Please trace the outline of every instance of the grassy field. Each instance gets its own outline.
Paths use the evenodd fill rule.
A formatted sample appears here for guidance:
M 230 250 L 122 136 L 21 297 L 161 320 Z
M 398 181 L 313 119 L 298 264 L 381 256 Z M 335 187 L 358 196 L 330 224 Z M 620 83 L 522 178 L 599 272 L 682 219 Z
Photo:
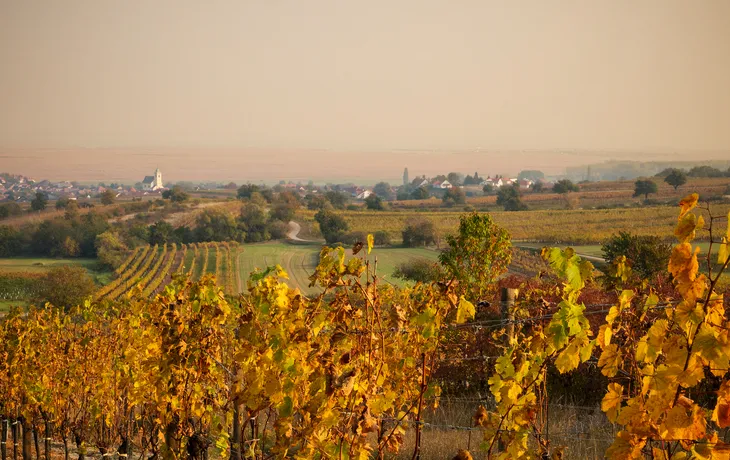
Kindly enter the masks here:
M 57 259 L 53 258 L 31 258 L 19 257 L 17 258 L 8 258 L 0 259 L 0 273 L 5 272 L 22 272 L 43 273 L 54 267 L 76 265 L 86 268 L 92 278 L 99 284 L 107 284 L 111 279 L 111 272 L 105 269 L 100 268 L 97 260 L 89 258 L 61 258 Z
M 304 293 L 310 293 L 314 290 L 308 288 L 309 282 L 308 278 L 316 266 L 321 246 L 317 244 L 292 244 L 277 242 L 246 245 L 242 246 L 243 251 L 239 255 L 239 274 L 241 285 L 245 286 L 250 273 L 256 269 L 261 269 L 278 264 L 282 266 L 289 274 L 291 286 L 300 288 Z M 419 258 L 424 258 L 436 261 L 438 254 L 435 250 L 416 248 L 375 248 L 367 258 L 373 264 L 377 259 L 377 272 L 383 280 L 401 286 L 403 281 L 393 278 L 392 274 L 396 266 L 402 262 Z M 352 257 L 352 253 L 348 249 L 346 257 Z M 365 252 L 361 252 L 358 256 L 362 256 Z
M 677 220 L 678 208 L 674 206 L 655 206 L 649 207 L 601 210 L 553 210 L 510 212 L 499 211 L 490 213 L 496 222 L 508 230 L 516 242 L 545 242 L 553 244 L 572 244 L 584 245 L 599 244 L 609 237 L 623 230 L 642 235 L 657 235 L 671 242 Z M 400 240 L 402 230 L 410 219 L 423 218 L 432 221 L 441 236 L 456 230 L 462 210 L 446 211 L 409 211 L 339 211 L 348 223 L 351 231 L 374 232 L 378 230 L 388 231 L 395 240 Z M 726 215 L 730 209 L 730 203 L 714 203 L 711 208 L 714 215 Z M 298 211 L 296 219 L 304 221 L 306 225 L 311 225 L 314 220 L 314 211 Z

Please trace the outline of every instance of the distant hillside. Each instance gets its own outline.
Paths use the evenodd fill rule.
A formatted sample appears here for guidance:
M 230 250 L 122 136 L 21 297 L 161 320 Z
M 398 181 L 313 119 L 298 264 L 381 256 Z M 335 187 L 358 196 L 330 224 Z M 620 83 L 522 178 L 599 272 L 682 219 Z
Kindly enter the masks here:
M 730 167 L 730 160 L 708 160 L 706 161 L 698 160 L 696 161 L 652 161 L 648 162 L 628 161 L 610 161 L 595 164 L 571 167 L 566 167 L 566 176 L 571 179 L 576 180 L 612 180 L 633 179 L 639 177 L 652 176 L 667 168 L 678 168 L 688 170 L 696 166 L 708 165 L 724 171 Z

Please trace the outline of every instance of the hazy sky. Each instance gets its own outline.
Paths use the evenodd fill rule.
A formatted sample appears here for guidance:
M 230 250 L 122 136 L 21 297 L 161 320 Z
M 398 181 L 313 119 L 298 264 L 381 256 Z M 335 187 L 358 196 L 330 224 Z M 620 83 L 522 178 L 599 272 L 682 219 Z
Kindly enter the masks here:
M 465 171 L 516 170 L 530 165 L 514 163 L 516 157 L 555 169 L 572 162 L 597 159 L 551 153 L 562 149 L 624 152 L 623 157 L 637 158 L 635 153 L 703 152 L 702 157 L 730 157 L 730 0 L 441 0 L 258 0 L 125 0 L 0 0 L 0 169 L 37 175 L 58 173 L 71 164 L 87 177 L 134 177 L 159 163 L 170 174 L 187 179 L 196 172 L 210 178 L 334 177 L 337 169 L 321 163 L 339 158 L 356 171 L 341 174 L 348 177 L 376 174 L 381 168 L 395 168 L 394 177 L 407 165 L 413 174 L 443 171 L 459 165 L 449 154 L 419 154 L 426 151 L 482 150 L 464 160 Z M 392 153 L 396 148 L 413 150 L 410 154 Z M 516 156 L 488 152 L 529 152 Z M 187 158 L 186 166 L 172 159 Z

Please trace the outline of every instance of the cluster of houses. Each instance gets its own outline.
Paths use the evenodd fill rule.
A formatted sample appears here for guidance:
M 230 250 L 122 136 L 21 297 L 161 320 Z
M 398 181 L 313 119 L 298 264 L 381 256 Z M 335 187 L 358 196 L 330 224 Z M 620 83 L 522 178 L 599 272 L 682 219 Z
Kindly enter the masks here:
M 114 191 L 117 197 L 124 196 L 135 197 L 161 193 L 164 189 L 161 172 L 158 168 L 154 175 L 145 177 L 142 182 L 133 187 L 119 184 L 112 184 L 108 186 L 103 184 L 91 185 L 83 185 L 78 182 L 66 181 L 55 182 L 47 180 L 38 181 L 22 175 L 0 174 L 0 201 L 8 200 L 21 202 L 30 201 L 34 198 L 37 192 L 43 192 L 49 200 L 56 200 L 60 198 L 76 200 L 90 199 L 110 189 Z

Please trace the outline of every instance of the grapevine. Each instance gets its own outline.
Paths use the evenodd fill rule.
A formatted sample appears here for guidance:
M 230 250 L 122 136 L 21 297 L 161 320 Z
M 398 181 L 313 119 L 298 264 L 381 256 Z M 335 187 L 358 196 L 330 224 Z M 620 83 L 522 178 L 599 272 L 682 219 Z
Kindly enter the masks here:
M 141 247 L 138 247 L 134 249 L 134 250 L 120 266 L 114 272 L 116 277 L 119 277 L 133 261 L 141 249 Z

